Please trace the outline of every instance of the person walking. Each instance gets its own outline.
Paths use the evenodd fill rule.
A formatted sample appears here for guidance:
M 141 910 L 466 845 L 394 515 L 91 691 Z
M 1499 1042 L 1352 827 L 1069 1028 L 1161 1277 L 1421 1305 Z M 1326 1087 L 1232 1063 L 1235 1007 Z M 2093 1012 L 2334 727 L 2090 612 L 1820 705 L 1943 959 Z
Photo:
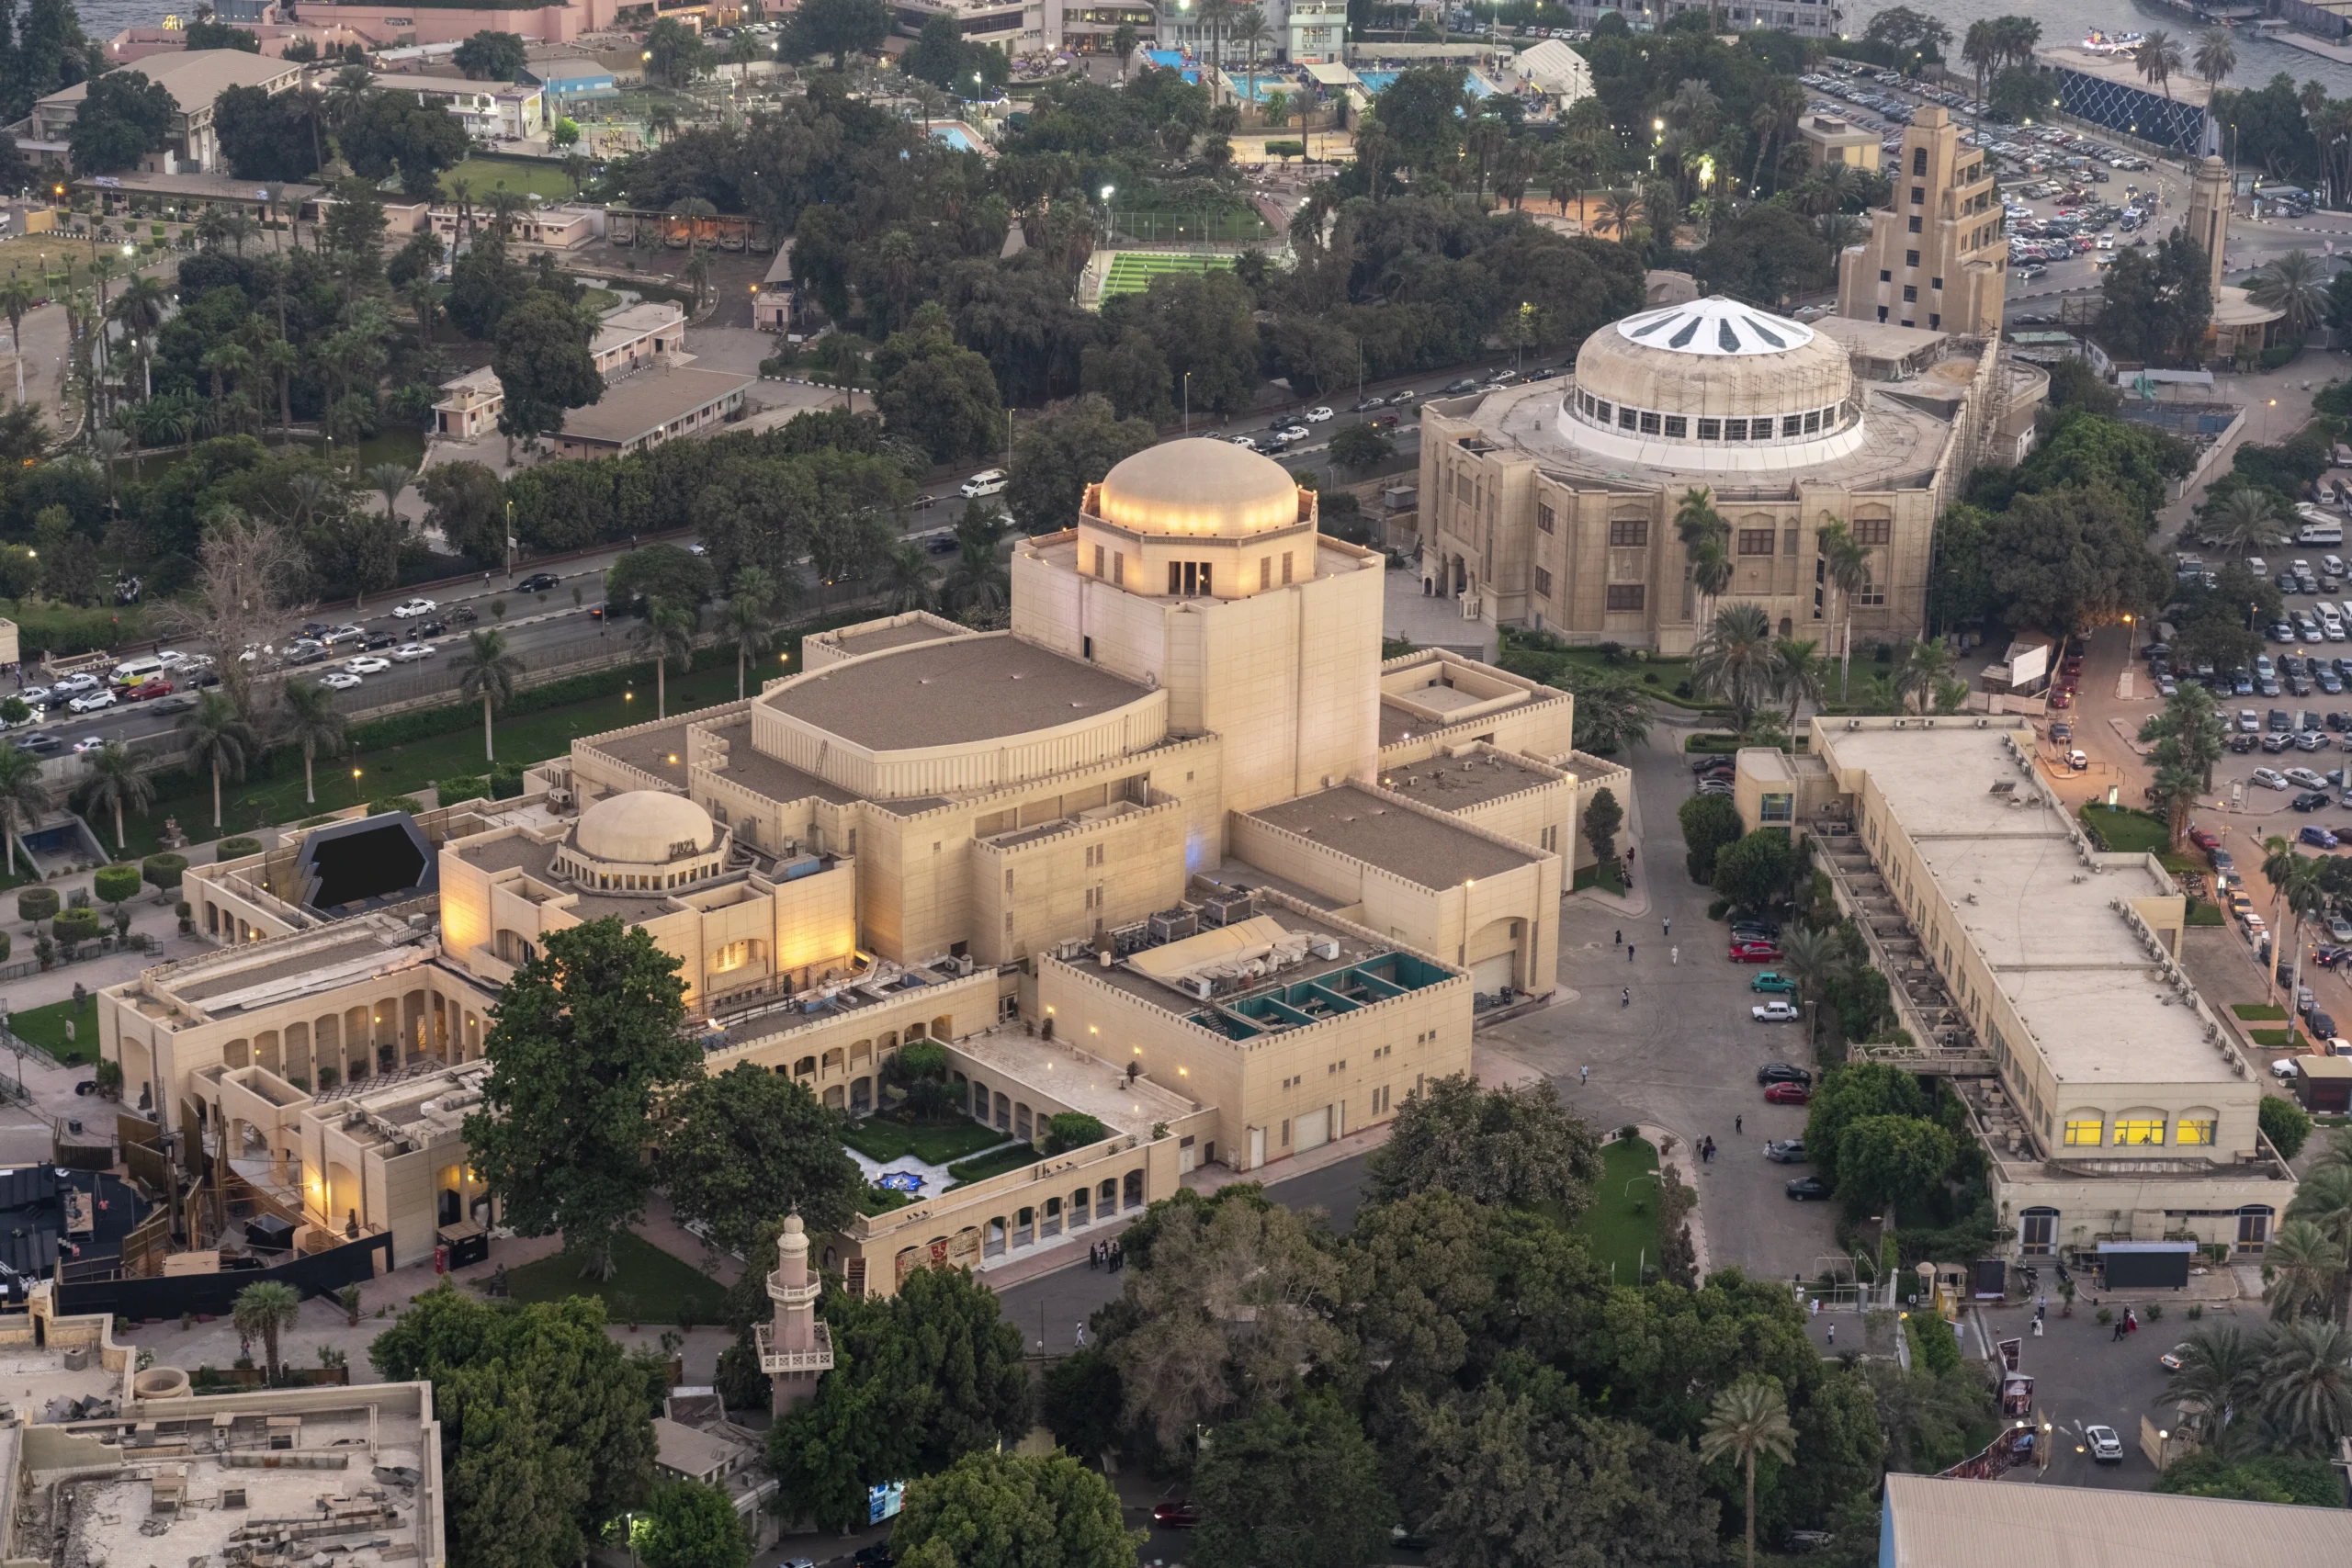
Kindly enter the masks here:
M 1589 1073 L 1590 1069 L 1589 1064 L 1580 1068 L 1580 1087 L 1589 1086 Z
M 1623 945 L 1623 940 L 1622 929 L 1617 929 L 1613 933 L 1612 945 Z
M 1635 949 L 1635 945 L 1628 942 L 1627 947 L 1628 959 L 1630 963 L 1634 960 Z
M 1834 1320 L 1827 1325 L 1827 1344 L 1834 1348 L 1836 1334 L 1836 1325 Z
M 1744 1114 L 1735 1116 L 1735 1132 L 1736 1135 L 1742 1134 L 1744 1129 Z
M 1630 987 L 1623 989 L 1621 993 L 1621 1008 L 1630 1008 Z
M 1087 1348 L 1087 1325 L 1082 1320 L 1076 1325 L 1075 1336 L 1075 1348 L 1081 1350 Z
M 1671 920 L 1670 916 L 1662 919 L 1662 936 L 1670 937 Z
M 2032 1321 L 2032 1335 L 2036 1337 L 2043 1337 L 2044 1331 L 2044 1319 L 2038 1314 Z
M 1679 966 L 1679 944 L 1670 948 L 1669 952 L 1670 966 Z

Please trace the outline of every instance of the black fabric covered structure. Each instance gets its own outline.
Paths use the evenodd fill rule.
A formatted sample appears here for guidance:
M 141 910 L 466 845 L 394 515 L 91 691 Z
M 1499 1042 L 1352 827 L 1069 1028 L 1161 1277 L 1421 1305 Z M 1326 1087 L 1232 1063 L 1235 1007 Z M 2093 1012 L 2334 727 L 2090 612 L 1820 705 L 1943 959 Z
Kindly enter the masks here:
M 108 1173 L 72 1170 L 47 1163 L 0 1169 L 0 1303 L 21 1304 L 31 1283 L 49 1277 L 62 1256 L 70 1265 L 119 1258 L 123 1239 L 141 1219 L 144 1205 L 127 1183 Z M 90 1229 L 78 1232 L 73 1228 L 72 1210 L 86 1203 Z
M 391 811 L 322 827 L 306 835 L 296 868 L 302 908 L 323 917 L 340 918 L 437 893 L 437 856 L 423 830 L 407 811 Z

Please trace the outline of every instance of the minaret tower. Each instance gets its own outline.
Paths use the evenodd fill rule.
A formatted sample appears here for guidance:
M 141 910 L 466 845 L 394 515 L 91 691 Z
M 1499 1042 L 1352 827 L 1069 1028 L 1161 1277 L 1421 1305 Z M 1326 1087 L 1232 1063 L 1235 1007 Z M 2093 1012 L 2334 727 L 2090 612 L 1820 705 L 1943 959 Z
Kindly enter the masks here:
M 2191 186 L 2186 231 L 2206 252 L 2210 284 L 2217 300 L 2223 275 L 2223 258 L 2232 208 L 2232 180 L 2228 166 L 2219 153 L 2219 126 L 2209 115 L 2206 121 L 2201 160 L 2191 171 Z
M 778 1266 L 768 1277 L 767 1291 L 775 1305 L 771 1324 L 754 1327 L 761 1369 L 772 1381 L 774 1415 L 781 1416 L 814 1393 L 818 1378 L 835 1364 L 828 1325 L 817 1320 L 815 1305 L 822 1291 L 821 1281 L 812 1278 L 808 1260 L 808 1245 L 801 1219 L 796 1214 L 786 1216 L 778 1241 Z

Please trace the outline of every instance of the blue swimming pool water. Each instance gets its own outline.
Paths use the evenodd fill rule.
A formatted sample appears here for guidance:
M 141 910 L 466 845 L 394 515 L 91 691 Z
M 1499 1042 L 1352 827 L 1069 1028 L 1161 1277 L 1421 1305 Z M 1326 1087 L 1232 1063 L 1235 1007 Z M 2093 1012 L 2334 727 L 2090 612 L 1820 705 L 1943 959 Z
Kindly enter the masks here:
M 1375 96 L 1393 83 L 1398 74 L 1396 71 L 1360 71 L 1355 73 L 1367 90 Z
M 1182 67 L 1184 63 L 1184 57 L 1181 51 L 1169 50 L 1152 50 L 1145 51 L 1149 63 L 1161 68 L 1171 69 Z
M 953 124 L 932 126 L 931 134 L 958 151 L 975 152 L 979 150 L 979 145 L 963 126 Z
M 1465 74 L 1465 85 L 1472 97 L 1482 98 L 1493 96 L 1496 90 L 1494 86 L 1475 71 Z
M 1245 73 L 1238 73 L 1228 72 L 1234 80 L 1235 92 L 1255 102 L 1262 102 L 1278 90 L 1295 101 L 1303 90 L 1295 80 L 1279 75 L 1261 75 L 1253 85 Z

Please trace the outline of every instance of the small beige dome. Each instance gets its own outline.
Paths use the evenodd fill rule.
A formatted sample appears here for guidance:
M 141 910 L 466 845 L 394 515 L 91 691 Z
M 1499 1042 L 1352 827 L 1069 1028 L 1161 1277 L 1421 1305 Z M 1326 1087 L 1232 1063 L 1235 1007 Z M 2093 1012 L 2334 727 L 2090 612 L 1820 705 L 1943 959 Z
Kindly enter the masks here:
M 1227 442 L 1193 437 L 1159 444 L 1131 456 L 1113 468 L 1099 487 L 1096 514 L 1109 524 L 1144 533 L 1182 536 L 1253 535 L 1297 525 L 1301 520 L 1300 491 L 1293 476 L 1272 459 Z
M 715 844 L 716 828 L 708 813 L 684 796 L 659 791 L 638 791 L 607 797 L 585 808 L 573 829 L 573 841 L 582 854 L 605 863 L 630 865 L 664 865 L 676 859 L 708 851 Z

